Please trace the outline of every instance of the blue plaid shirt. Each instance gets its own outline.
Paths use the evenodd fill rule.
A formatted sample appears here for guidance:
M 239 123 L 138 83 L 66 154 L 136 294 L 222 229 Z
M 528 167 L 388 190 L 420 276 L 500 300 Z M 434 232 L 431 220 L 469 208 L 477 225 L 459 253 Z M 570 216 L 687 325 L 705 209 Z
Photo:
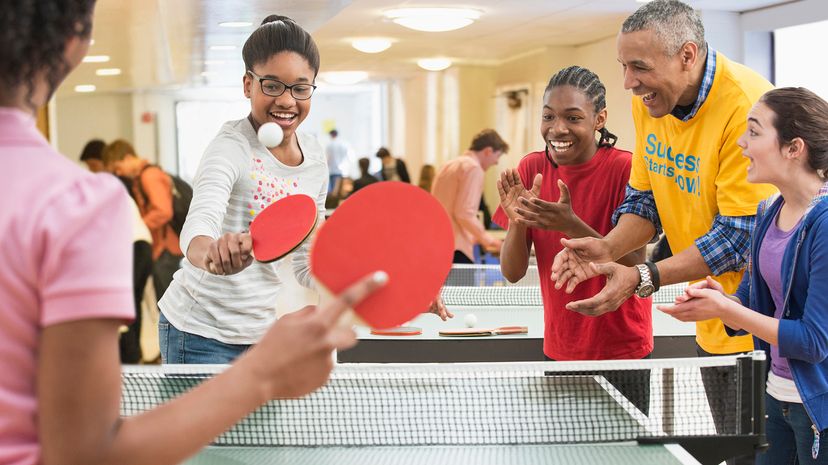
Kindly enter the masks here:
M 748 262 L 750 243 L 750 235 L 755 223 L 755 215 L 745 216 L 724 216 L 716 214 L 708 232 L 695 240 L 695 244 L 700 252 L 702 257 L 714 275 L 719 275 L 729 271 L 737 271 L 743 269 Z M 628 185 L 625 194 L 625 199 L 613 214 L 612 221 L 614 226 L 622 214 L 634 214 L 650 221 L 656 227 L 656 233 L 650 242 L 654 242 L 662 232 L 662 228 L 652 191 L 643 191 L 635 189 Z
M 708 43 L 705 69 L 702 81 L 697 98 L 689 112 L 685 112 L 685 108 L 677 106 L 671 111 L 671 115 L 684 122 L 688 121 L 696 115 L 699 109 L 705 101 L 711 89 L 716 69 L 716 53 Z

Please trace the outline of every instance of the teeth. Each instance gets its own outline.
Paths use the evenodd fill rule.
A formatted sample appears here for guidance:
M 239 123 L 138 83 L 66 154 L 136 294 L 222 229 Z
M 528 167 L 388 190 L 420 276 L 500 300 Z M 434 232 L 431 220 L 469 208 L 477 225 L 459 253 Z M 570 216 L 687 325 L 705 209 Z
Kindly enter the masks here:
M 649 101 L 655 98 L 656 94 L 657 93 L 653 92 L 643 96 L 642 99 L 645 101 Z
M 573 144 L 573 142 L 548 141 L 551 146 L 557 151 L 559 152 L 563 152 L 569 149 Z
M 295 115 L 291 113 L 272 113 L 270 114 L 276 118 L 283 119 L 290 119 L 294 117 Z

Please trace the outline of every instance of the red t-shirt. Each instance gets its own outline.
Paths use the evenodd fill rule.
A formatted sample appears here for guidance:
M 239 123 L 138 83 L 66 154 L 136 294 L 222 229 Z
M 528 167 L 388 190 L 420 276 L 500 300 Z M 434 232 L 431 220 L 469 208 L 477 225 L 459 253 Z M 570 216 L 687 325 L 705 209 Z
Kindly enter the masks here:
M 534 245 L 538 264 L 544 308 L 544 352 L 550 358 L 558 360 L 635 359 L 644 357 L 653 350 L 651 299 L 630 298 L 615 311 L 596 317 L 590 317 L 565 309 L 566 303 L 591 297 L 602 289 L 606 279 L 602 276 L 580 283 L 571 294 L 555 289 L 550 276 L 554 257 L 562 248 L 560 240 L 564 235 L 560 232 L 529 228 L 527 232 L 527 240 Z M 547 159 L 543 151 L 527 154 L 520 162 L 517 169 L 525 186 L 530 189 L 534 176 L 540 172 L 543 176 L 540 197 L 547 201 L 557 201 L 560 195 L 557 182 L 560 178 L 570 190 L 572 207 L 575 214 L 599 233 L 605 236 L 612 228 L 611 215 L 623 200 L 631 168 L 631 153 L 620 149 L 601 147 L 588 163 L 554 167 Z M 492 220 L 503 227 L 508 227 L 508 218 L 499 206 Z

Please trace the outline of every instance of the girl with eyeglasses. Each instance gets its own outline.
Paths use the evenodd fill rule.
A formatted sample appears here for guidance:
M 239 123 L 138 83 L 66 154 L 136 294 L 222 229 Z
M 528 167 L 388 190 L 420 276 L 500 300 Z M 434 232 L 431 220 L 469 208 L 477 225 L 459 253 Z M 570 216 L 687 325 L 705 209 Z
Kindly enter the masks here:
M 273 15 L 267 17 L 245 42 L 242 53 L 246 69 L 243 79 L 243 93 L 250 101 L 251 111 L 246 118 L 225 123 L 206 149 L 194 179 L 194 195 L 181 236 L 181 248 L 185 255 L 182 267 L 159 302 L 160 313 L 159 333 L 163 363 L 228 363 L 258 341 L 277 317 L 275 307 L 277 297 L 286 289 L 276 271 L 280 262 L 262 263 L 254 261 L 249 226 L 256 215 L 273 202 L 292 194 L 305 194 L 315 199 L 322 218 L 327 190 L 328 170 L 323 149 L 314 136 L 300 132 L 299 127 L 309 113 L 320 61 L 318 49 L 311 35 L 288 17 Z M 310 287 L 307 241 L 293 255 L 293 270 L 299 284 Z M 264 147 L 257 137 L 258 128 L 268 122 L 277 123 L 285 135 L 278 147 Z

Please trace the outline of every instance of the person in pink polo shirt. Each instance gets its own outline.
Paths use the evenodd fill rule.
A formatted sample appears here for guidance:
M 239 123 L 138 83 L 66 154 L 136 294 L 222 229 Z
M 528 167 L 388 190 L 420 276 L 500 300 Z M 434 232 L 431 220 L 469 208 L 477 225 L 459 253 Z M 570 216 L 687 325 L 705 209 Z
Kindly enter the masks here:
M 4 265 L 0 273 L 0 465 L 65 464 L 178 464 L 269 398 L 302 396 L 324 383 L 332 367 L 332 350 L 354 345 L 354 332 L 335 326 L 341 312 L 376 289 L 388 278 L 382 272 L 363 279 L 328 306 L 304 309 L 280 319 L 259 343 L 225 372 L 188 393 L 148 413 L 124 419 L 119 418 L 120 380 L 118 353 L 118 327 L 134 315 L 131 281 L 132 226 L 127 194 L 114 176 L 87 172 L 56 152 L 36 129 L 34 115 L 86 53 L 90 41 L 94 0 L 38 0 L 6 3 L 0 11 L 0 164 L 0 197 L 4 198 L 0 218 L 0 259 Z
M 451 220 L 455 241 L 454 263 L 465 264 L 472 264 L 474 255 L 473 250 L 475 244 L 480 244 L 485 252 L 499 253 L 502 242 L 487 232 L 482 223 L 477 217 L 483 191 L 485 171 L 496 165 L 500 157 L 508 151 L 508 145 L 494 129 L 484 129 L 474 136 L 468 149 L 459 157 L 446 162 L 438 171 L 433 181 L 431 192 L 446 210 Z

